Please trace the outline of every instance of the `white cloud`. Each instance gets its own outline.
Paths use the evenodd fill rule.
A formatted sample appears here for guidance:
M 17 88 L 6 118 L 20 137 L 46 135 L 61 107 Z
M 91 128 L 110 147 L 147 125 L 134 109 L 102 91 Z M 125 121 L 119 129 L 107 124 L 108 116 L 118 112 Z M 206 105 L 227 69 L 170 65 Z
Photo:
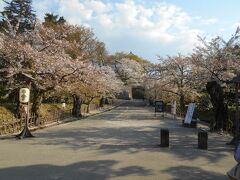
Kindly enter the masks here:
M 195 18 L 194 16 L 194 20 L 195 20 L 199 23 L 203 25 L 209 25 L 216 24 L 219 20 L 216 18 L 210 18 L 206 19 L 200 16 L 196 16 Z
M 123 3 L 118 3 L 114 6 L 116 6 L 116 14 L 115 19 L 116 17 L 116 23 L 118 23 L 130 27 L 128 26 L 132 26 L 136 25 L 137 21 L 138 10 L 136 6 L 135 5 L 134 1 L 130 0 L 127 0 Z
M 199 29 L 199 24 L 204 25 L 210 25 L 219 22 L 216 18 L 205 19 L 200 16 L 194 17 L 182 9 L 175 5 L 164 2 L 154 4 L 154 6 L 145 6 L 146 1 L 132 0 L 125 0 L 116 2 L 112 1 L 107 1 L 108 3 L 102 0 L 53 0 L 50 4 L 54 3 L 58 10 L 55 12 L 62 16 L 63 16 L 71 23 L 83 25 L 86 24 L 94 29 L 95 32 L 100 39 L 105 42 L 110 51 L 118 50 L 119 51 L 123 50 L 134 51 L 136 48 L 145 50 L 153 46 L 155 50 L 159 47 L 187 52 L 191 50 L 197 41 L 197 36 L 202 34 L 203 30 Z M 41 12 L 48 12 L 49 0 L 37 0 L 40 2 L 34 6 Z
M 218 21 L 219 20 L 215 18 L 211 18 L 209 19 L 203 20 L 203 23 L 207 25 L 212 24 L 216 24 Z
M 161 43 L 165 43 L 169 44 L 179 40 L 178 37 L 178 32 L 181 31 L 183 35 L 185 30 L 187 36 L 191 31 L 187 31 L 189 29 L 188 24 L 192 19 L 187 13 L 183 11 L 179 8 L 175 6 L 161 3 L 157 7 L 147 8 L 140 4 L 135 3 L 133 0 L 127 0 L 121 3 L 116 3 L 115 6 L 116 11 L 112 14 L 105 15 L 105 19 L 107 16 L 109 20 L 109 23 L 111 19 L 111 25 L 124 33 L 132 33 L 136 38 L 147 39 L 147 40 L 152 39 L 152 41 Z
M 36 12 L 37 12 L 38 16 L 38 18 L 43 19 L 46 13 L 52 13 L 54 10 L 55 5 L 58 4 L 58 0 L 50 0 L 52 1 L 46 0 L 36 0 L 34 1 L 33 2 L 33 7 Z
M 155 29 L 151 30 L 146 32 L 145 31 L 141 33 L 145 36 L 143 36 L 141 37 L 146 39 L 148 38 L 152 40 L 153 41 L 161 43 L 161 42 L 167 44 L 171 43 L 175 41 L 175 36 L 164 32 L 161 32 Z
M 198 35 L 202 35 L 203 33 L 203 31 L 198 29 L 187 29 L 179 33 L 177 39 L 179 40 L 175 41 L 179 43 L 179 44 L 177 48 L 178 51 L 184 53 L 188 53 L 192 51 L 194 46 L 198 43 Z
M 64 16 L 69 22 L 75 24 L 80 24 L 85 22 L 83 21 L 89 21 L 92 19 L 93 9 L 87 8 L 85 4 L 78 0 L 67 0 L 69 1 L 63 0 L 59 0 L 59 10 L 58 8 L 59 14 L 60 14 Z
M 106 26 L 109 28 L 111 28 L 113 24 L 113 23 L 110 17 L 106 14 L 102 14 L 97 17 L 96 18 L 96 19 L 101 25 Z
M 97 0 L 88 0 L 90 1 L 85 1 L 85 5 L 90 9 L 92 9 L 95 13 L 99 14 L 107 12 L 111 10 L 112 9 L 112 5 L 108 3 L 108 4 L 101 2 L 103 1 Z

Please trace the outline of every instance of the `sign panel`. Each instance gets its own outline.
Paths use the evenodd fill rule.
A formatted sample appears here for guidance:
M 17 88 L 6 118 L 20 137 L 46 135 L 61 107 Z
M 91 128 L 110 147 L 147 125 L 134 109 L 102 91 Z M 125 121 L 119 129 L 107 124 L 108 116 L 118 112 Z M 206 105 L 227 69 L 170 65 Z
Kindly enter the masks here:
M 155 112 L 164 112 L 164 102 L 162 101 L 155 101 Z
M 28 103 L 30 99 L 30 90 L 27 88 L 21 88 L 19 94 L 19 101 L 22 103 Z
M 173 101 L 171 104 L 171 113 L 174 115 L 176 115 L 176 111 L 177 107 L 176 101 Z
M 195 103 L 190 103 L 188 107 L 187 113 L 185 117 L 184 123 L 187 124 L 191 124 L 192 119 L 193 115 L 196 105 Z

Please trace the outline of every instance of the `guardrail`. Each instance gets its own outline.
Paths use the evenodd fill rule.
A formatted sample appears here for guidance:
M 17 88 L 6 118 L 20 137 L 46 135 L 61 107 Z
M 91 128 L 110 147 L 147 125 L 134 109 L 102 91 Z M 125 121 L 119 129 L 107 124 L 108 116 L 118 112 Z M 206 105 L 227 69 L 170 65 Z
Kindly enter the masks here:
M 0 135 L 4 135 L 17 133 L 21 131 L 23 129 L 26 117 L 27 116 L 25 116 L 18 118 L 16 117 L 12 114 L 0 114 Z M 30 128 L 45 126 L 45 125 L 60 121 L 69 117 L 71 117 L 71 112 L 53 111 L 55 112 L 52 112 L 51 116 L 44 116 L 44 117 L 40 115 L 40 116 L 38 119 L 35 114 L 31 114 L 29 117 L 29 121 L 28 123 Z

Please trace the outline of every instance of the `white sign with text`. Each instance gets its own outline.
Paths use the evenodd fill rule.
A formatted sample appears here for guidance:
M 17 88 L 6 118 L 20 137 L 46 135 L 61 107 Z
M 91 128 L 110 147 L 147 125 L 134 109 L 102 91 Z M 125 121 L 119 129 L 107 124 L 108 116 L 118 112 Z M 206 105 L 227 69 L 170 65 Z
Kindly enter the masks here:
M 30 99 L 30 90 L 27 88 L 21 88 L 19 94 L 19 101 L 22 103 L 28 103 Z
M 190 103 L 188 107 L 187 113 L 185 117 L 184 123 L 187 124 L 191 124 L 192 119 L 193 115 L 196 105 L 195 103 Z

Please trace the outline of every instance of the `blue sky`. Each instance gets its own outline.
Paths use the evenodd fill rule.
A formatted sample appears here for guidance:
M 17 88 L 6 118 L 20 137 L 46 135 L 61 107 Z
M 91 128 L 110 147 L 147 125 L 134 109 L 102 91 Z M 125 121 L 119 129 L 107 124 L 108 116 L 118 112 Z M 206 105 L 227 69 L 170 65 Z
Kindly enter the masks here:
M 239 10 L 240 4 L 240 0 L 164 0 L 166 1 L 158 0 L 33 0 L 33 7 L 41 20 L 46 12 L 52 12 L 65 17 L 70 23 L 84 25 L 93 29 L 97 37 L 106 44 L 107 49 L 111 53 L 118 51 L 132 52 L 150 61 L 157 62 L 157 55 L 165 56 L 168 55 L 175 55 L 178 53 L 189 54 L 197 43 L 197 35 L 204 36 L 209 38 L 220 35 L 227 39 L 235 32 L 237 26 L 240 25 L 240 15 Z M 4 3 L 0 3 L 1 8 Z

